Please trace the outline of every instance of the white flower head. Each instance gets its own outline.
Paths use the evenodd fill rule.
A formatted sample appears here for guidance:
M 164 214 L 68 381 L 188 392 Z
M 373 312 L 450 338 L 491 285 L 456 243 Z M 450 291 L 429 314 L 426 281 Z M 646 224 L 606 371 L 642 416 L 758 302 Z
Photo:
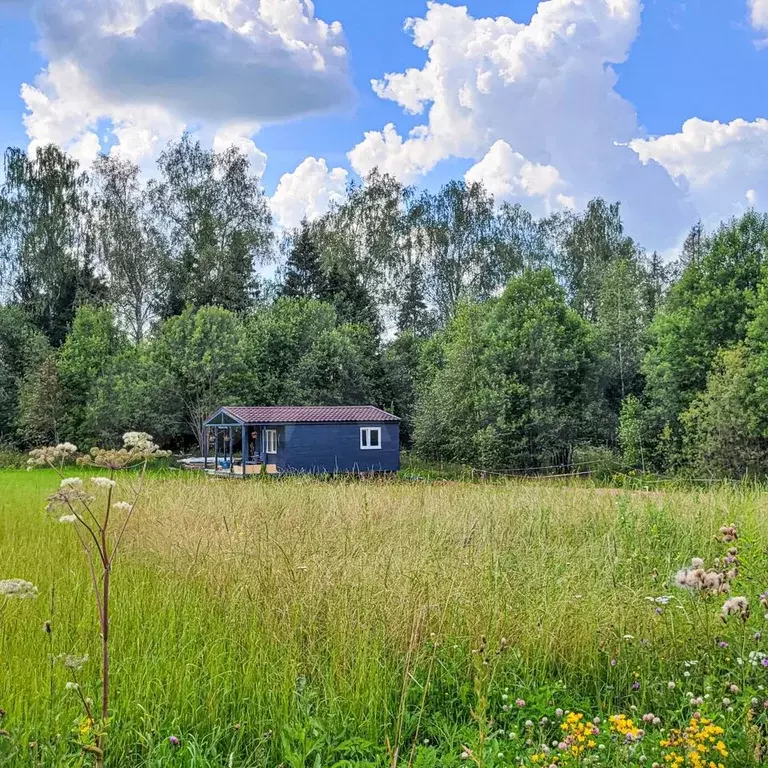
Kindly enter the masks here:
M 112 509 L 119 512 L 123 512 L 127 513 L 132 511 L 133 507 L 131 503 L 124 501 L 120 501 L 112 504 Z
M 70 477 L 62 479 L 60 486 L 62 489 L 66 489 L 81 490 L 83 487 L 83 482 L 81 478 L 77 477 Z
M 77 683 L 70 681 L 68 681 L 65 686 L 66 690 L 75 691 L 79 689 L 79 685 Z
M 152 435 L 144 432 L 128 432 L 123 435 L 123 441 L 125 448 L 140 453 L 153 453 L 158 450 L 158 446 L 153 441 Z
M 58 522 L 68 524 L 73 524 L 77 522 L 77 517 L 74 515 L 63 515 L 58 518 Z
M 59 658 L 62 662 L 65 668 L 72 670 L 79 670 L 89 661 L 89 656 L 86 654 L 82 656 L 78 656 L 71 654 L 62 654 Z
M 30 582 L 20 579 L 10 579 L 8 580 L 0 580 L 0 594 L 6 598 L 27 599 L 33 599 L 37 597 L 38 593 L 38 588 Z
M 92 483 L 100 488 L 107 489 L 113 488 L 117 486 L 116 482 L 108 478 L 99 476 L 91 478 Z

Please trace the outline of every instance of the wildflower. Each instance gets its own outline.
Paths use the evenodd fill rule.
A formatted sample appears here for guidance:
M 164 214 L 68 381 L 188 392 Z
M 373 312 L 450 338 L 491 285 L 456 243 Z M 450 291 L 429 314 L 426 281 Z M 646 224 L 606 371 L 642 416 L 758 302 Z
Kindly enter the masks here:
M 48 497 L 48 504 L 45 509 L 50 512 L 54 511 L 58 507 L 71 508 L 73 503 L 87 501 L 91 498 L 85 493 L 83 482 L 79 477 L 69 477 L 62 480 L 58 491 L 54 494 Z
M 639 681 L 635 680 L 632 685 L 632 689 L 636 691 L 640 689 L 641 686 Z
M 676 683 L 673 681 L 669 681 L 667 685 L 668 689 L 670 690 L 674 690 L 676 686 Z
M 6 580 L 0 580 L 0 595 L 8 599 L 12 598 L 21 599 L 33 599 L 37 597 L 38 592 L 38 588 L 30 582 L 20 579 L 10 579 Z
M 555 715 L 559 718 L 563 716 L 563 711 L 561 708 L 557 708 L 555 711 Z
M 720 528 L 720 541 L 726 543 L 730 543 L 738 538 L 738 533 L 735 525 L 731 524 L 729 525 L 725 525 Z
M 75 691 L 79 689 L 79 685 L 77 683 L 70 681 L 68 681 L 65 686 L 66 690 Z
M 108 478 L 99 476 L 91 478 L 91 482 L 95 485 L 100 488 L 106 489 L 110 489 L 115 487 L 118 485 L 115 481 Z
M 58 522 L 66 524 L 72 524 L 77 522 L 77 516 L 73 515 L 63 515 L 58 518 Z
M 133 507 L 131 503 L 123 501 L 119 501 L 112 505 L 112 509 L 118 512 L 128 513 L 132 511 Z M 302 568 L 302 566 L 298 566 L 298 570 Z M 306 569 L 306 566 L 303 567 Z
M 181 744 L 179 738 L 174 735 L 170 735 L 172 736 L 169 736 L 169 742 L 173 747 L 177 747 Z
M 64 667 L 71 670 L 80 670 L 87 662 L 89 658 L 87 654 L 82 656 L 78 656 L 70 654 L 62 654 L 59 658 L 63 663 Z
M 728 648 L 728 643 L 725 641 L 720 641 L 719 640 L 718 645 L 721 649 L 725 649 Z
M 739 687 L 735 684 L 732 684 L 729 686 L 729 690 L 732 694 L 737 695 L 740 691 Z
M 28 470 L 35 466 L 42 466 L 51 465 L 55 463 L 62 463 L 70 459 L 77 451 L 77 447 L 71 443 L 67 442 L 52 446 L 48 446 L 30 451 L 30 457 L 27 462 Z
M 526 704 L 525 700 L 518 698 L 515 703 L 518 708 L 524 708 Z
M 738 616 L 744 623 L 748 620 L 750 613 L 749 604 L 746 597 L 733 597 L 726 600 L 722 608 L 721 617 L 725 622 L 731 616 Z

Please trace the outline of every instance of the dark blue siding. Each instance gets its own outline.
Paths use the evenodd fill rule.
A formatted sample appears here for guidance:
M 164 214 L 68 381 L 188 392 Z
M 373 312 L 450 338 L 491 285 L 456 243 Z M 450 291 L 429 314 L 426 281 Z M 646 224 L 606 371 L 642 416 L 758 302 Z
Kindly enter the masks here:
M 315 473 L 386 471 L 398 471 L 400 466 L 399 423 L 345 423 L 341 424 L 304 424 L 286 425 L 278 428 L 278 443 L 277 466 L 280 471 Z M 360 445 L 360 427 L 377 427 L 381 429 L 381 449 L 361 450 Z

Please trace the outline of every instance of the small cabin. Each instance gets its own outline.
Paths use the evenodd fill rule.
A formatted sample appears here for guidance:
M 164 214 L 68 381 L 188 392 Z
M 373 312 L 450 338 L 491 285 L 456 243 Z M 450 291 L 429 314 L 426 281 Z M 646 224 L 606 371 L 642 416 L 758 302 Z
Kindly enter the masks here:
M 205 469 L 246 476 L 264 471 L 271 473 L 311 473 L 315 474 L 397 472 L 400 467 L 400 418 L 374 406 L 226 406 L 218 409 L 203 424 L 203 461 Z

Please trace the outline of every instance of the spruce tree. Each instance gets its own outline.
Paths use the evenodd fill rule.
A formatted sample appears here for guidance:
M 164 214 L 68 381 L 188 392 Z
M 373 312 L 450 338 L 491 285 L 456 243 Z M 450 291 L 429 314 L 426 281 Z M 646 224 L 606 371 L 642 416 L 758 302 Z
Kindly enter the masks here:
M 305 218 L 298 230 L 294 235 L 292 247 L 287 261 L 283 289 L 283 295 L 295 298 L 320 298 L 325 292 L 325 278 L 321 265 L 321 258 L 313 238 L 310 225 Z

